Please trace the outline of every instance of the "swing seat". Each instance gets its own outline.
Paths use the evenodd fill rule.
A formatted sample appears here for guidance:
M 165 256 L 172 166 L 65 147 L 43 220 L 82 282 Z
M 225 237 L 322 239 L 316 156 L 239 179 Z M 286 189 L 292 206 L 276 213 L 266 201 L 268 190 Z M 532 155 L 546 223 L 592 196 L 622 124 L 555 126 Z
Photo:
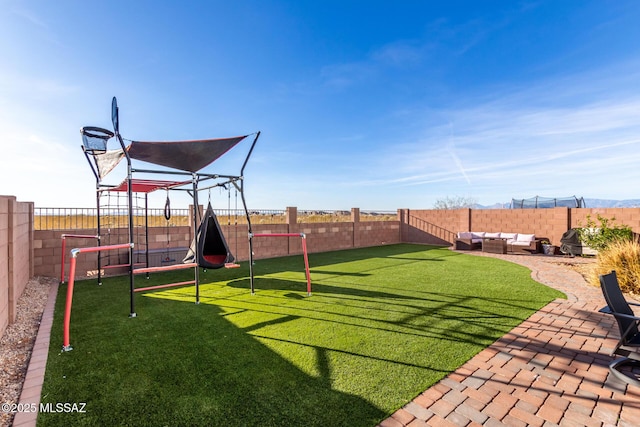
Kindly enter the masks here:
M 201 268 L 210 269 L 215 269 L 224 267 L 226 263 L 233 263 L 234 258 L 229 250 L 221 228 L 212 207 L 209 203 L 197 231 L 196 235 L 186 256 L 183 260 L 184 263 L 197 262 Z
M 224 264 L 228 256 L 224 255 L 202 255 L 202 258 L 208 263 L 212 266 L 216 266 Z M 208 267 L 211 268 L 213 267 Z
M 224 266 L 226 268 L 239 268 L 241 267 L 240 264 L 234 263 L 225 263 Z

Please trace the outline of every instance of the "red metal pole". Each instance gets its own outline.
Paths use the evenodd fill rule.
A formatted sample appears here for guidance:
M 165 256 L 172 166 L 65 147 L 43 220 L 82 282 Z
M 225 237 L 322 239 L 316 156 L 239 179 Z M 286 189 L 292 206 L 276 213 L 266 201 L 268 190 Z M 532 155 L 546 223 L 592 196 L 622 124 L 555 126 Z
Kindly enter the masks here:
M 69 281 L 67 291 L 65 308 L 64 319 L 63 346 L 62 351 L 69 351 L 73 349 L 70 345 L 70 335 L 69 331 L 70 327 L 71 310 L 72 304 L 74 281 L 75 281 L 76 259 L 78 258 L 74 254 L 71 259 L 70 264 L 70 268 Z
M 99 235 L 90 235 L 70 234 L 61 234 L 62 244 L 61 267 L 61 275 L 60 284 L 64 284 L 65 259 L 66 245 L 66 237 L 75 238 L 92 238 L 99 239 Z
M 188 263 L 186 264 L 178 264 L 169 266 L 151 267 L 135 269 L 133 272 L 135 274 L 139 274 L 157 272 L 171 271 L 176 270 L 192 268 L 199 266 L 197 263 Z
M 77 248 L 72 250 L 72 252 L 82 253 L 86 253 L 104 251 L 121 249 L 132 248 L 134 244 L 130 243 L 121 244 L 102 246 L 95 247 Z
M 259 233 L 257 234 L 253 234 L 253 237 L 302 237 L 304 233 Z
M 305 265 L 305 269 L 307 282 L 307 292 L 308 296 L 311 296 L 311 282 L 309 266 L 307 249 L 306 240 L 306 236 L 303 234 L 301 234 L 302 240 L 302 246 Z
M 251 237 L 302 237 L 302 244 L 303 254 L 305 265 L 305 270 L 307 282 L 307 292 L 308 296 L 311 296 L 311 282 L 309 266 L 307 249 L 306 240 L 306 235 L 303 233 L 260 233 L 256 234 L 252 234 Z
M 191 281 L 180 282 L 168 284 L 158 285 L 140 288 L 136 288 L 133 292 L 141 292 L 150 290 L 166 288 L 173 287 L 196 284 L 195 280 L 189 280 Z
M 132 243 L 128 243 L 124 244 L 112 245 L 98 247 L 76 248 L 71 251 L 71 255 L 69 281 L 66 298 L 65 309 L 63 324 L 63 351 L 71 351 L 70 340 L 69 336 L 73 291 L 74 286 L 77 255 L 81 253 L 97 252 L 103 250 L 112 250 L 130 248 L 134 247 Z

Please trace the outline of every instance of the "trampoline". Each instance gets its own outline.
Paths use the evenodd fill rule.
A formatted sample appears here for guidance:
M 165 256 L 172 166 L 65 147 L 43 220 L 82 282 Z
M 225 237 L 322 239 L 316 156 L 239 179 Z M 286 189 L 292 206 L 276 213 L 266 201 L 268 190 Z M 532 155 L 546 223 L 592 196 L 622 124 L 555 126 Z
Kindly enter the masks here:
M 511 209 L 527 209 L 550 208 L 558 207 L 581 208 L 585 208 L 585 202 L 583 197 L 569 196 L 571 197 L 555 198 L 537 196 L 527 199 L 514 199 L 513 197 L 510 205 Z

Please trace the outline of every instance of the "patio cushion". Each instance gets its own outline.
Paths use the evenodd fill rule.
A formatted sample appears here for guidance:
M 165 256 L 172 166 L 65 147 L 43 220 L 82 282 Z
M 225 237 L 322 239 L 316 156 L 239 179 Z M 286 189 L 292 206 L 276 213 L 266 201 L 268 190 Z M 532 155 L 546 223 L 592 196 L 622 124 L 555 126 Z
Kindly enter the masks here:
M 518 234 L 516 240 L 519 242 L 524 242 L 528 243 L 534 241 L 535 239 L 535 235 L 533 234 Z
M 456 248 L 462 250 L 472 250 L 480 247 L 480 243 L 485 239 L 505 239 L 508 252 L 523 253 L 535 253 L 539 251 L 539 240 L 536 240 L 535 234 L 524 234 L 508 232 L 469 232 L 466 231 L 457 233 Z
M 485 232 L 472 232 L 472 242 L 475 243 L 481 242 L 483 237 L 485 236 Z

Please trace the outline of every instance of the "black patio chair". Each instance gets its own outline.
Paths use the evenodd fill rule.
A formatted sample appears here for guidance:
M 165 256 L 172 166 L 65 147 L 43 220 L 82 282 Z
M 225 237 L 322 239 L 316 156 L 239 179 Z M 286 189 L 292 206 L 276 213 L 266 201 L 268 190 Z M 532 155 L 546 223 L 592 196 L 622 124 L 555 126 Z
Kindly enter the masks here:
M 638 326 L 640 322 L 640 317 L 635 315 L 630 305 L 640 306 L 640 304 L 629 302 L 625 299 L 619 285 L 615 271 L 611 271 L 610 273 L 599 276 L 601 287 L 607 306 L 598 311 L 613 315 L 617 322 L 620 334 L 620 338 L 618 343 L 612 352 L 612 355 L 621 356 L 609 364 L 610 372 L 617 378 L 627 383 L 640 387 L 640 380 L 633 377 L 629 368 L 640 367 L 640 332 Z M 621 370 L 626 367 L 627 374 Z

